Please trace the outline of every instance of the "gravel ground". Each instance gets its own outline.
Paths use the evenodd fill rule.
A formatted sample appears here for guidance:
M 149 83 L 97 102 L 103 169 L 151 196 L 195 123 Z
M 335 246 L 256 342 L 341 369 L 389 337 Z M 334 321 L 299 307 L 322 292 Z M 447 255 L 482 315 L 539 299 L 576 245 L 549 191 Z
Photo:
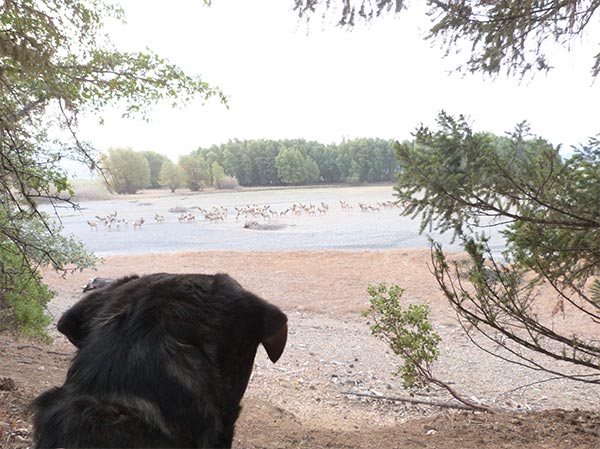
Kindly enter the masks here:
M 281 307 L 288 314 L 290 331 L 287 348 L 278 364 L 272 364 L 260 349 L 237 429 L 235 448 L 357 447 L 364 448 L 398 447 L 409 448 L 479 449 L 504 448 L 590 449 L 600 447 L 600 387 L 563 380 L 549 380 L 547 375 L 507 363 L 476 348 L 467 339 L 428 269 L 429 250 L 405 248 L 381 251 L 209 251 L 105 256 L 96 271 L 77 272 L 65 279 L 47 272 L 44 279 L 57 294 L 49 308 L 56 318 L 81 296 L 81 288 L 92 276 L 109 277 L 156 272 L 229 273 L 245 287 Z M 498 414 L 484 414 L 416 404 L 390 398 L 411 399 L 393 373 L 399 362 L 380 341 L 370 335 L 367 320 L 359 314 L 369 304 L 365 286 L 377 282 L 397 283 L 406 289 L 405 302 L 427 302 L 431 308 L 431 321 L 442 338 L 440 359 L 435 366 L 435 374 L 469 399 L 503 410 Z M 29 448 L 31 428 L 26 406 L 33 397 L 53 385 L 61 385 L 74 349 L 63 337 L 55 333 L 56 341 L 49 347 L 0 335 L 0 377 L 12 380 L 0 385 L 0 448 Z M 541 291 L 537 302 L 541 319 L 550 320 L 556 328 L 597 338 L 597 324 L 583 321 L 568 309 L 560 317 L 550 314 L 557 300 L 549 291 Z M 413 399 L 451 403 L 449 395 L 440 389 L 419 392 Z M 554 362 L 553 368 L 573 369 Z M 487 347 L 492 353 L 499 348 Z

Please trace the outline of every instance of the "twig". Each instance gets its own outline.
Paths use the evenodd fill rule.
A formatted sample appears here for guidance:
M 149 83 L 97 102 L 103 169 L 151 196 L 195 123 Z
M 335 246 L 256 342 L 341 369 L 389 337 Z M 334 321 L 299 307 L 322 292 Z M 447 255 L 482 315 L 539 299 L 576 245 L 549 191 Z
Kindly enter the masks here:
M 72 356 L 72 353 L 68 353 L 55 351 L 48 350 L 42 347 L 37 346 L 33 345 L 22 345 L 17 347 L 18 350 L 27 349 L 25 348 L 35 349 L 50 354 L 68 357 Z
M 287 370 L 282 368 L 276 369 L 286 375 L 296 374 L 305 371 L 306 368 L 302 368 L 294 370 Z
M 433 401 L 422 400 L 410 398 L 393 397 L 389 396 L 383 396 L 363 393 L 351 392 L 342 392 L 342 394 L 355 396 L 372 398 L 380 400 L 384 400 L 402 402 L 424 405 L 439 407 L 473 411 L 475 409 L 464 404 L 456 404 L 447 402 Z
M 536 385 L 557 380 L 565 380 L 564 376 L 555 376 L 557 377 L 553 377 L 540 380 L 516 387 L 507 391 L 504 391 L 496 397 L 500 397 L 508 395 L 522 389 L 528 388 Z

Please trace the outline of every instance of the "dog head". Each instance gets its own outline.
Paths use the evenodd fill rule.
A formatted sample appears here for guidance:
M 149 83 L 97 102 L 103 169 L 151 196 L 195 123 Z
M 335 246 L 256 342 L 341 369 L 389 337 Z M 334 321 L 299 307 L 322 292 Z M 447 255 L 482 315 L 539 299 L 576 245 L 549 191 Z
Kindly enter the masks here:
M 144 345 L 154 345 L 154 350 L 163 349 L 164 354 L 170 354 L 169 372 L 183 381 L 190 383 L 194 370 L 216 370 L 219 378 L 223 379 L 233 401 L 240 401 L 250 377 L 257 346 L 262 345 L 271 361 L 276 362 L 282 354 L 287 340 L 287 317 L 280 309 L 248 291 L 227 274 L 206 275 L 200 274 L 170 274 L 160 273 L 144 276 L 130 276 L 119 279 L 105 287 L 87 295 L 67 311 L 58 322 L 58 329 L 78 348 L 87 352 L 103 351 L 107 341 L 114 345 L 140 349 L 129 353 L 142 358 L 147 351 L 140 348 Z M 120 347 L 113 348 L 113 353 L 119 353 Z

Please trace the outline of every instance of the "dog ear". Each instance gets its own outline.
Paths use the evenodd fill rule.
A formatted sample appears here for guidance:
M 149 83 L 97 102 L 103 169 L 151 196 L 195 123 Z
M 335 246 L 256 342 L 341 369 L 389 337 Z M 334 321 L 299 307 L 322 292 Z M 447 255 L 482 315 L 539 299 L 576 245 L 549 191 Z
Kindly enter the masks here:
M 102 288 L 94 291 L 88 294 L 64 313 L 59 320 L 57 324 L 57 330 L 67 337 L 70 342 L 79 349 L 92 329 L 94 321 L 96 320 L 101 309 L 106 305 L 110 298 L 112 291 L 122 285 L 140 277 L 136 275 L 132 275 L 118 279 Z
M 270 359 L 273 363 L 277 362 L 283 353 L 287 340 L 288 332 L 287 319 L 286 315 L 277 308 L 271 305 L 266 311 L 264 319 L 263 335 L 261 341 Z
M 286 344 L 288 332 L 287 321 L 287 316 L 277 307 L 247 291 L 234 279 L 225 273 L 217 273 L 213 278 L 213 282 L 212 287 L 217 291 L 234 296 L 238 296 L 243 297 L 250 301 L 253 309 L 257 311 L 257 316 L 258 321 L 260 342 L 265 349 L 271 361 L 274 363 L 279 359 L 284 350 Z

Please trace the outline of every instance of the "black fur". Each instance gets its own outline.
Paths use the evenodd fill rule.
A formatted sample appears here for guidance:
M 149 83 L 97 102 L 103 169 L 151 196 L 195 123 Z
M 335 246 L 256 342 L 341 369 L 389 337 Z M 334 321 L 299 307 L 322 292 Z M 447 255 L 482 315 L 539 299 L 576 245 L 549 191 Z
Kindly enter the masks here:
M 38 448 L 122 448 L 126 447 L 181 448 L 230 447 L 242 397 L 249 379 L 258 345 L 262 343 L 273 363 L 281 356 L 287 337 L 287 317 L 279 309 L 244 289 L 228 275 L 189 275 L 156 274 L 142 277 L 134 276 L 123 278 L 86 296 L 63 315 L 57 326 L 79 350 L 72 363 L 63 386 L 46 391 L 34 401 L 34 437 Z

